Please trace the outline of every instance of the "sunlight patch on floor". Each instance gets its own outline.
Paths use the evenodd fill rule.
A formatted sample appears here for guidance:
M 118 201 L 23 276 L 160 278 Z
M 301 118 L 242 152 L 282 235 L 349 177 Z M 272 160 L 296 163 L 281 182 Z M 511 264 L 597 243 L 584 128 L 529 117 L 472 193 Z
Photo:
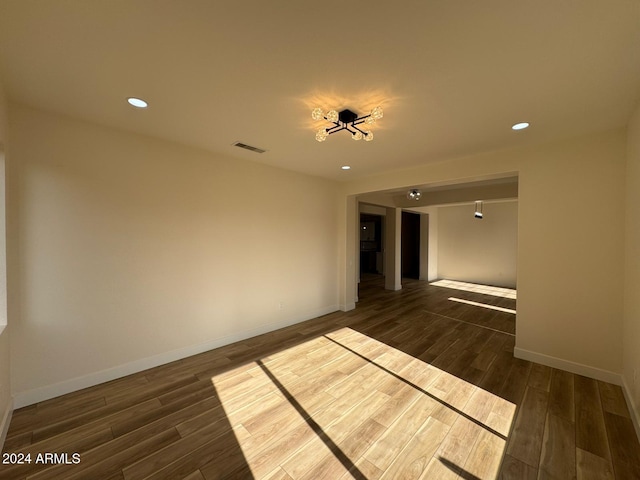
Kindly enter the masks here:
M 466 291 L 507 298 L 512 299 L 516 299 L 517 291 L 514 289 L 477 284 L 444 279 L 430 282 L 430 285 L 461 290 Z
M 516 310 L 497 306 L 463 299 L 458 298 L 454 297 L 449 297 L 448 300 L 466 304 L 494 310 L 503 312 L 508 313 L 516 314 Z
M 286 472 L 292 479 L 343 478 L 393 478 L 401 472 L 416 472 L 415 478 L 496 478 L 516 409 L 515 405 L 457 377 L 349 328 L 343 328 L 211 378 L 246 461 L 256 479 Z

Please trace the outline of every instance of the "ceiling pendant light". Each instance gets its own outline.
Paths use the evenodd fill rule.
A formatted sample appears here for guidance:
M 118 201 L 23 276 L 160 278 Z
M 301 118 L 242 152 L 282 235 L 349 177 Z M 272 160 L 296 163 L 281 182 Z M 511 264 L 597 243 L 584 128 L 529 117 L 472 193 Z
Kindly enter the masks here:
M 478 219 L 482 219 L 483 217 L 483 211 L 482 213 L 483 207 L 483 202 L 481 201 L 476 201 L 475 204 L 475 210 L 474 217 Z
M 408 199 L 416 201 L 420 200 L 421 196 L 421 194 L 420 190 L 414 189 L 408 191 L 407 196 Z
M 335 125 L 321 128 L 316 132 L 316 140 L 322 142 L 326 140 L 327 136 L 340 131 L 345 130 L 349 132 L 353 139 L 357 141 L 363 139 L 367 141 L 373 140 L 373 133 L 370 129 L 364 130 L 358 126 L 364 124 L 370 127 L 383 117 L 383 110 L 380 106 L 376 106 L 368 115 L 359 116 L 353 111 L 346 109 L 339 112 L 335 110 L 331 110 L 325 113 L 321 108 L 314 108 L 311 113 L 312 119 L 318 121 L 323 119 Z

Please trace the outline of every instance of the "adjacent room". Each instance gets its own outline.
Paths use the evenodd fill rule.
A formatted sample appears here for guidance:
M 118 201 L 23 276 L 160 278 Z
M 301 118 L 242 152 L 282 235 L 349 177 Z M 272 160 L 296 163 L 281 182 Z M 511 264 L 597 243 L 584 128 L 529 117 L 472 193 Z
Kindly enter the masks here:
M 504 332 L 515 335 L 516 309 L 510 300 L 516 299 L 517 233 L 517 176 L 491 180 L 435 186 L 424 185 L 404 191 L 377 192 L 358 196 L 360 220 L 359 234 L 360 244 L 358 288 L 365 285 L 399 290 L 406 279 L 424 280 L 435 286 L 469 292 L 474 291 L 505 299 L 502 306 L 486 298 L 481 302 L 452 296 L 447 300 L 502 312 L 491 319 L 490 326 Z M 386 269 L 394 270 L 395 250 L 400 247 L 400 283 L 391 285 L 384 282 L 393 276 L 386 274 Z M 396 207 L 401 209 L 400 229 L 395 229 L 393 223 L 387 224 L 387 210 L 392 216 Z M 476 323 L 486 320 L 483 315 L 477 317 L 470 315 L 469 320 Z
M 134 0 L 0 0 L 0 479 L 371 479 L 404 478 L 429 479 L 640 478 L 640 125 L 640 2 L 633 0 L 438 2 L 309 3 Z

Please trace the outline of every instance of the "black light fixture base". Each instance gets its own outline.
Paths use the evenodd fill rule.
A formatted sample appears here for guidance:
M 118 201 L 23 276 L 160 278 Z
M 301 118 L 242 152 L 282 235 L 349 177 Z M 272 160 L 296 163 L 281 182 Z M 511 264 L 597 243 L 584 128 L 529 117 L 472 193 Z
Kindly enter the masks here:
M 352 111 L 348 109 L 346 109 L 339 112 L 338 117 L 339 121 L 343 123 L 350 123 L 354 122 L 358 119 L 358 115 Z

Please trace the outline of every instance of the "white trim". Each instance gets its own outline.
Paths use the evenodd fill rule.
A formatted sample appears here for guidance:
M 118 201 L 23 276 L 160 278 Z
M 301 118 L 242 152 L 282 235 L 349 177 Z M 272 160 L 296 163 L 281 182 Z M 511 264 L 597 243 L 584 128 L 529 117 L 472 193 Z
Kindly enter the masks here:
M 539 353 L 526 350 L 515 346 L 514 351 L 514 357 L 530 361 L 551 367 L 564 370 L 576 374 L 582 375 L 587 377 L 621 386 L 623 385 L 623 379 L 621 374 L 578 363 Z
M 3 451 L 4 447 L 4 442 L 5 442 L 13 412 L 13 408 L 14 402 L 12 397 L 7 405 L 7 407 L 2 417 L 2 421 L 0 423 L 0 451 Z
M 337 311 L 337 305 L 330 305 L 287 320 L 240 332 L 203 343 L 182 348 L 137 360 L 132 362 L 42 387 L 14 394 L 14 408 L 20 408 L 72 392 L 93 386 L 168 363 L 263 334 Z
M 346 304 L 341 304 L 339 308 L 340 311 L 347 312 L 355 309 L 356 307 L 356 306 L 355 302 L 352 302 L 345 305 Z
M 632 396 L 629 388 L 623 376 L 623 381 L 622 388 L 630 414 L 638 439 L 640 440 L 640 413 L 637 409 L 632 400 Z

